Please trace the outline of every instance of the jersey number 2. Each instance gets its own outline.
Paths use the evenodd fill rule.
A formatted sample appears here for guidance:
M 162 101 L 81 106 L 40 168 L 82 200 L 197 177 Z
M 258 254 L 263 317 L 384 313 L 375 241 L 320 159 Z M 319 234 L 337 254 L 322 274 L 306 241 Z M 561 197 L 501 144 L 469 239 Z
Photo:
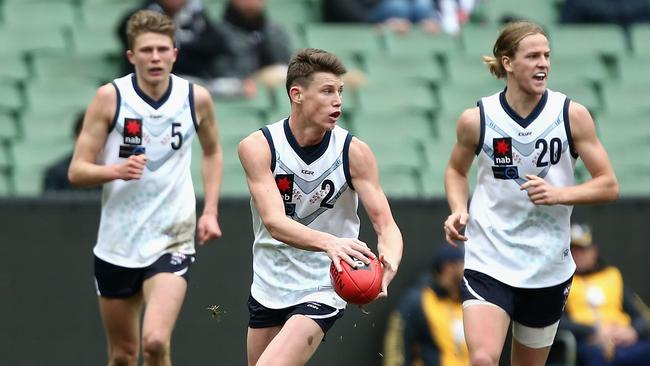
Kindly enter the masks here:
M 333 208 L 333 204 L 328 203 L 328 202 L 334 194 L 335 187 L 333 182 L 328 179 L 323 181 L 321 188 L 323 190 L 327 189 L 328 191 L 325 196 L 322 200 L 320 206 L 320 207 L 324 207 L 329 209 Z

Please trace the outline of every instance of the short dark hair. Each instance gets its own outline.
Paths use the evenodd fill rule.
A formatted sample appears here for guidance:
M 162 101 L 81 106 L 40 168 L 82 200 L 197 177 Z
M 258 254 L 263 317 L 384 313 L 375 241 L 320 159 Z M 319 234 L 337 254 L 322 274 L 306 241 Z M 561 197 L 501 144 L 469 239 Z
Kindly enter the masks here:
M 288 94 L 291 87 L 297 84 L 306 88 L 313 79 L 313 74 L 319 72 L 324 72 L 331 73 L 337 76 L 341 76 L 347 72 L 346 68 L 337 56 L 321 49 L 309 48 L 299 50 L 289 62 L 286 81 L 286 89 Z

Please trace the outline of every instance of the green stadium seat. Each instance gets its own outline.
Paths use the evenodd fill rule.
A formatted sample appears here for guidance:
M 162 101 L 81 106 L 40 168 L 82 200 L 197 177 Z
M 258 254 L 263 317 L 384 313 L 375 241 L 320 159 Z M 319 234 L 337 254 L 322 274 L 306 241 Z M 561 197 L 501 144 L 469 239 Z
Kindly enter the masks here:
M 590 111 L 593 116 L 596 116 L 604 110 L 604 106 L 595 88 L 587 82 L 571 81 L 564 81 L 550 82 L 548 86 L 551 90 L 560 92 L 568 96 L 572 100 L 585 106 Z
M 223 159 L 224 166 L 221 192 L 221 196 L 232 197 L 244 197 L 249 195 L 244 173 L 238 158 L 237 149 L 238 140 L 226 140 L 222 139 Z M 202 177 L 200 168 L 202 152 L 198 137 L 192 146 L 192 157 L 191 172 L 195 190 L 197 196 L 202 196 L 204 192 Z
M 492 88 L 503 89 L 504 85 L 504 81 L 499 80 L 489 72 L 489 68 L 482 60 L 480 56 L 464 55 L 466 56 L 457 56 L 444 59 L 442 67 L 447 76 L 449 85 L 454 85 L 471 87 L 482 86 Z M 482 91 L 484 89 L 478 89 Z
M 380 81 L 374 80 L 370 80 L 368 84 L 361 88 L 355 91 L 357 100 L 349 96 L 345 103 L 354 111 L 401 111 L 406 112 L 414 111 L 426 113 L 427 112 L 432 113 L 435 108 L 435 97 L 432 89 L 426 85 L 395 79 L 385 79 Z
M 373 58 L 366 66 L 367 76 L 372 82 L 377 82 L 383 79 L 387 80 L 387 83 L 391 83 L 395 80 L 400 80 L 403 82 L 417 82 L 433 84 L 444 79 L 444 74 L 439 64 L 432 54 L 428 57 L 424 55 L 397 54 L 389 56 Z
M 17 26 L 33 28 L 34 27 L 43 28 L 74 27 L 78 20 L 79 16 L 77 9 L 71 2 L 56 2 L 52 1 L 48 2 L 11 1 L 5 3 L 3 11 L 5 24 L 9 26 Z
M 27 108 L 32 109 L 51 110 L 68 109 L 81 110 L 85 108 L 95 94 L 98 86 L 97 82 L 93 80 L 77 79 L 57 79 L 35 79 L 26 85 Z
M 310 23 L 317 23 L 320 19 L 319 10 L 314 9 L 312 2 L 301 0 L 272 0 L 266 2 L 267 13 L 270 19 L 276 23 L 288 27 Z
M 550 26 L 557 23 L 559 18 L 558 14 L 557 1 L 551 0 L 500 0 L 496 1 L 486 1 L 482 4 L 485 15 L 490 23 L 494 24 L 498 24 L 502 23 L 504 19 L 520 19 L 533 21 L 543 26 Z
M 604 103 L 603 108 L 607 111 L 634 110 L 647 108 L 650 104 L 650 89 L 647 85 L 641 84 L 606 84 L 602 91 Z
M 463 48 L 463 53 L 468 56 L 472 57 L 480 62 L 482 56 L 492 56 L 494 44 L 500 32 L 502 27 L 498 25 L 488 24 L 484 24 L 478 25 L 469 23 L 463 26 L 461 30 L 460 38 Z
M 378 32 L 375 27 L 369 24 L 305 24 L 305 33 L 307 44 L 310 47 L 323 49 L 342 57 L 352 54 L 364 57 L 371 57 L 379 55 L 383 53 L 385 49 L 383 34 Z
M 216 113 L 221 140 L 234 140 L 238 141 L 242 139 L 262 127 L 262 121 L 260 112 L 252 109 L 232 108 L 222 104 L 216 106 Z
M 462 52 L 462 45 L 459 38 L 444 33 L 433 36 L 418 29 L 414 29 L 404 35 L 393 32 L 388 32 L 385 34 L 387 47 L 388 52 L 392 55 L 397 56 L 404 56 L 411 57 L 418 59 L 430 58 L 438 54 L 449 54 L 453 55 Z
M 623 31 L 620 26 L 609 24 L 601 24 L 599 25 L 563 25 L 555 27 L 549 34 L 552 53 L 564 56 L 573 55 L 589 55 L 613 58 L 621 58 L 629 53 L 627 47 L 625 37 Z
M 15 83 L 0 83 L 0 112 L 18 112 L 24 105 L 23 99 L 19 90 Z
M 645 87 L 650 88 L 650 51 L 646 55 L 636 55 L 633 57 L 627 57 L 619 59 L 618 68 L 618 80 L 621 84 L 633 87 Z
M 22 134 L 20 124 L 16 118 L 14 113 L 0 113 L 0 141 L 6 140 L 11 142 L 16 141 L 20 139 Z M 2 165 L 2 161 L 0 158 L 0 166 Z
M 122 57 L 123 50 L 119 40 L 115 32 L 107 32 L 106 30 L 97 28 L 87 28 L 89 29 L 78 30 L 73 34 L 74 54 L 83 56 L 88 55 L 95 56 L 99 55 L 113 57 Z
M 29 77 L 29 72 L 27 64 L 21 54 L 0 54 L 0 83 L 10 83 L 21 82 L 25 80 Z
M 94 55 L 48 55 L 36 56 L 32 61 L 32 67 L 37 78 L 64 78 L 69 77 L 95 80 L 99 83 L 106 83 L 119 76 L 120 70 L 120 65 L 116 62 L 100 54 Z
M 576 82 L 577 83 L 590 83 L 595 86 L 599 86 L 604 83 L 608 82 L 616 78 L 616 71 L 614 67 L 610 69 L 606 63 L 600 58 L 589 54 L 577 55 L 565 55 L 558 52 L 552 52 L 550 60 L 551 66 L 549 76 L 549 84 L 551 85 L 556 81 L 564 83 Z M 553 44 L 551 48 L 553 51 Z
M 0 54 L 46 53 L 59 54 L 64 54 L 70 50 L 71 46 L 67 31 L 62 28 L 56 27 L 34 27 L 28 26 L 16 25 L 14 26 L 5 26 L 0 28 L 0 44 L 3 46 L 0 49 Z
M 650 24 L 637 23 L 631 27 L 630 34 L 631 46 L 635 55 L 640 56 L 650 57 L 650 44 L 648 41 L 650 38 Z
M 21 115 L 20 122 L 22 133 L 22 140 L 29 142 L 33 142 L 53 139 L 63 141 L 68 141 L 74 136 L 73 125 L 77 117 L 84 109 L 74 107 L 68 108 L 56 106 L 56 108 L 40 108 L 28 109 Z
M 368 144 L 372 150 L 376 158 L 380 171 L 385 170 L 391 171 L 395 169 L 401 169 L 410 171 L 416 177 L 418 173 L 425 165 L 425 161 L 423 147 L 417 140 L 405 139 L 400 141 L 372 140 L 362 137 L 362 140 Z
M 414 198 L 421 197 L 423 194 L 419 177 L 416 172 L 408 169 L 388 167 L 379 166 L 380 183 L 387 197 L 392 198 Z
M 385 142 L 410 140 L 419 141 L 423 143 L 433 138 L 432 123 L 430 116 L 425 113 L 411 112 L 403 112 L 395 110 L 393 111 L 365 111 L 354 115 L 353 122 L 355 135 L 369 143 L 373 141 L 381 141 Z
M 47 167 L 52 163 L 70 153 L 74 149 L 71 136 L 68 140 L 64 140 L 53 138 L 44 138 L 38 141 L 27 141 L 12 145 L 13 155 L 15 163 L 13 171 L 13 180 L 16 190 L 16 195 L 21 196 L 34 196 L 41 193 L 44 173 Z
M 111 2 L 107 1 L 103 2 L 93 1 L 84 1 L 81 6 L 81 14 L 83 21 L 83 25 L 80 29 L 92 29 L 101 30 L 111 34 L 115 34 L 120 21 L 130 11 L 136 8 L 139 4 L 136 2 Z

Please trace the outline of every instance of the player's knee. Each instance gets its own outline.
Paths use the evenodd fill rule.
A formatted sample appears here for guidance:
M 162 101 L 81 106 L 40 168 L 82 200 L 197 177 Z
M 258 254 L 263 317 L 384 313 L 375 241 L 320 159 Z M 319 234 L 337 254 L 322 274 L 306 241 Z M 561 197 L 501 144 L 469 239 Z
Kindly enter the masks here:
M 163 337 L 158 336 L 154 335 L 145 336 L 143 344 L 143 351 L 147 357 L 160 357 L 166 355 L 169 351 L 170 345 L 169 340 Z
M 490 352 L 481 351 L 472 353 L 470 356 L 470 364 L 473 366 L 494 366 L 498 365 L 499 361 L 499 354 L 491 354 Z
M 113 350 L 110 355 L 110 360 L 109 365 L 114 366 L 134 366 L 137 364 L 138 356 L 137 350 L 135 349 L 129 350 L 122 349 L 118 350 Z

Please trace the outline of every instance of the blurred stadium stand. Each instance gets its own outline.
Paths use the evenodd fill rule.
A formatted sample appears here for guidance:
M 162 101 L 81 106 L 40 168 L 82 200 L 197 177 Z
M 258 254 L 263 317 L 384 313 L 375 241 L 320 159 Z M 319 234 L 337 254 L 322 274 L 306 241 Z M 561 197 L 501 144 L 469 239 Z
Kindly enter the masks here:
M 444 195 L 442 176 L 455 135 L 455 121 L 462 110 L 475 105 L 479 97 L 498 91 L 504 84 L 491 76 L 479 57 L 490 52 L 503 19 L 524 18 L 539 22 L 548 32 L 553 52 L 549 88 L 567 93 L 572 99 L 585 105 L 593 113 L 601 139 L 609 151 L 620 181 L 622 196 L 650 196 L 650 67 L 650 25 L 631 26 L 628 40 L 620 27 L 612 25 L 559 25 L 558 13 L 562 0 L 487 0 L 481 3 L 482 22 L 467 24 L 458 37 L 443 35 L 433 37 L 415 30 L 402 36 L 364 24 L 326 24 L 320 22 L 320 0 L 266 0 L 270 16 L 289 29 L 295 48 L 308 46 L 326 49 L 339 55 L 350 69 L 358 69 L 366 75 L 365 83 L 353 90 L 346 90 L 344 114 L 340 123 L 369 143 L 377 155 L 382 182 L 388 194 L 394 197 L 439 197 Z M 97 86 L 116 77 L 121 53 L 114 27 L 126 10 L 138 4 L 137 0 L 0 0 L 0 107 L 0 196 L 34 196 L 39 194 L 42 168 L 71 149 L 72 139 L 67 134 L 70 122 L 92 97 Z M 262 87 L 256 99 L 240 101 L 215 100 L 225 159 L 223 195 L 246 196 L 247 190 L 235 147 L 240 139 L 261 126 L 285 117 L 289 108 L 284 89 L 266 90 Z M 225 0 L 203 0 L 214 20 L 220 19 Z M 202 194 L 199 159 L 195 158 L 192 170 L 198 195 Z M 577 178 L 585 179 L 584 167 L 580 167 Z M 194 149 L 196 155 L 201 153 L 198 145 Z

